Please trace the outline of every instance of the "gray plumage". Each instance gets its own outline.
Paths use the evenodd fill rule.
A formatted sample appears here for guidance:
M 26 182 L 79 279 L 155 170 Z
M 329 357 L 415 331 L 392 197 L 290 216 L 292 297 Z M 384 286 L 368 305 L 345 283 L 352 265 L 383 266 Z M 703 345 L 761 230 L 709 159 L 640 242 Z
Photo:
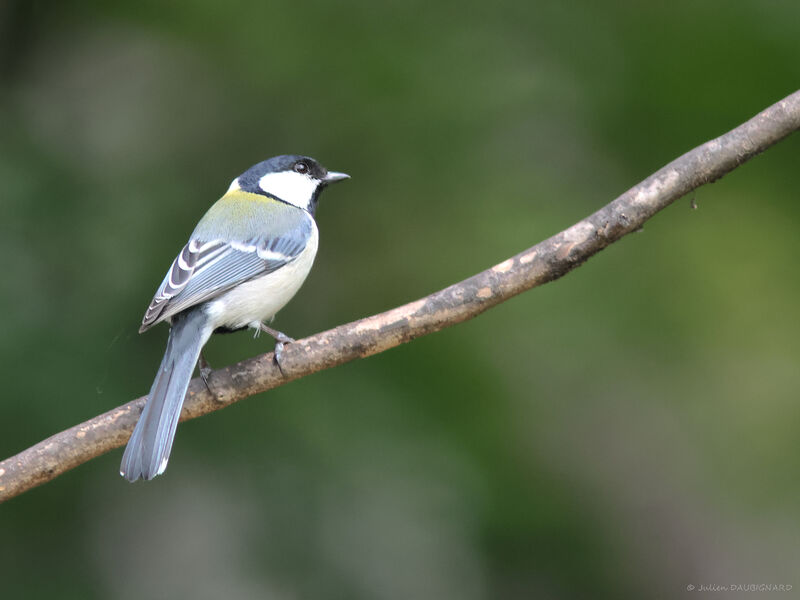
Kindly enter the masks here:
M 149 480 L 161 473 L 166 466 L 177 426 L 185 395 L 201 350 L 211 333 L 206 316 L 200 308 L 179 314 L 173 319 L 166 350 L 143 411 L 125 450 L 120 469 L 122 475 L 130 482 L 141 478 Z
M 140 328 L 141 332 L 189 307 L 208 300 L 249 279 L 275 271 L 297 257 L 305 247 L 312 233 L 313 223 L 311 215 L 306 211 L 271 198 L 263 197 L 256 201 L 244 202 L 236 196 L 247 193 L 238 191 L 224 197 L 213 206 L 198 224 L 189 241 L 176 258 L 148 308 Z M 223 231 L 212 232 L 216 223 L 227 223 Z

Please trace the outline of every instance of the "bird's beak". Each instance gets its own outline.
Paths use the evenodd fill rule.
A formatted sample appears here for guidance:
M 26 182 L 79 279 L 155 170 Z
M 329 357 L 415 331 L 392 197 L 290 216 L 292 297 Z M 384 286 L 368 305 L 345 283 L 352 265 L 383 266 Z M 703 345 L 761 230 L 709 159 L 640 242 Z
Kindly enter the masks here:
M 323 182 L 326 184 L 334 183 L 340 181 L 351 178 L 348 174 L 337 172 L 333 172 L 331 171 L 324 177 Z

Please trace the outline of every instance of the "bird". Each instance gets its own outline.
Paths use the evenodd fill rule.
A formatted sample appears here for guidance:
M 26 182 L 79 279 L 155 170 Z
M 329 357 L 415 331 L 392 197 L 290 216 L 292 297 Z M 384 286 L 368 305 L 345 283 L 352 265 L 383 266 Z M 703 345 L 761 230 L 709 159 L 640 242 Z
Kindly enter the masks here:
M 184 399 L 196 364 L 200 361 L 201 373 L 208 386 L 201 352 L 212 333 L 234 331 L 249 328 L 272 335 L 276 339 L 275 358 L 279 368 L 282 348 L 293 339 L 266 325 L 297 292 L 309 273 L 318 249 L 318 228 L 314 218 L 320 194 L 327 185 L 350 178 L 346 173 L 329 171 L 313 158 L 299 155 L 281 155 L 259 162 L 234 179 L 225 193 L 205 214 L 172 264 L 146 311 L 139 332 L 144 332 L 163 320 L 171 324 L 166 350 L 142 412 L 123 454 L 120 473 L 128 481 L 149 480 L 163 473 L 167 465 Z

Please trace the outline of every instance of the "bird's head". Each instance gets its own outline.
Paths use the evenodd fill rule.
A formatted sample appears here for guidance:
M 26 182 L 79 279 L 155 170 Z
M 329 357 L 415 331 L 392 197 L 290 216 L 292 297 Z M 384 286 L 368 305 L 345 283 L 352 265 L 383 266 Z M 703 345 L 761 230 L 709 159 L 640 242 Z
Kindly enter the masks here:
M 313 213 L 316 208 L 318 197 L 322 189 L 329 184 L 349 178 L 347 174 L 329 171 L 313 158 L 296 155 L 280 155 L 261 162 L 251 167 L 232 182 L 228 191 L 239 189 L 243 191 L 273 197 Z

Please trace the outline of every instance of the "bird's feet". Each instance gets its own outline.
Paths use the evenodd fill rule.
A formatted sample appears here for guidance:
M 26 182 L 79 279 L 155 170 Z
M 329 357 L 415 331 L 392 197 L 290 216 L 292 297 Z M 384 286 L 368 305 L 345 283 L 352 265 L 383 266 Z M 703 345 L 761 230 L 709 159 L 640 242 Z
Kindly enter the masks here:
M 198 363 L 198 369 L 200 376 L 209 392 L 216 397 L 216 396 L 210 386 L 208 379 L 212 371 L 211 367 L 201 352 L 199 356 Z
M 259 330 L 264 332 L 273 337 L 276 341 L 274 352 L 274 360 L 281 373 L 285 376 L 285 374 L 281 365 L 281 360 L 282 354 L 285 344 L 293 342 L 296 340 L 283 333 L 268 326 L 263 323 L 259 323 Z

